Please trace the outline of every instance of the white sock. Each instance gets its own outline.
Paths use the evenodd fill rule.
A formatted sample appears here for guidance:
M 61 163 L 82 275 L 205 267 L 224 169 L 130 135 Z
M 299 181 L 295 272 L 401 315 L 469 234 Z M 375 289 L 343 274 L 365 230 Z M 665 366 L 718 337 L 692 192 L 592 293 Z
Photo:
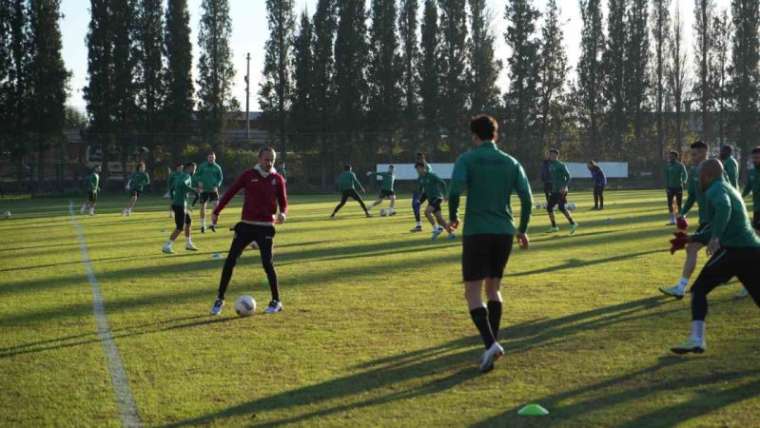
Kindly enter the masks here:
M 701 341 L 704 340 L 705 325 L 705 321 L 700 321 L 694 320 L 696 321 L 692 321 L 691 332 L 691 338 Z
M 421 228 L 422 226 L 422 222 L 420 221 L 419 220 L 416 224 L 416 226 Z
M 678 289 L 682 291 L 687 287 L 689 282 L 689 278 L 683 277 L 681 277 L 677 285 Z
M 192 238 L 190 237 L 189 236 L 186 240 L 187 244 L 189 245 L 193 245 Z

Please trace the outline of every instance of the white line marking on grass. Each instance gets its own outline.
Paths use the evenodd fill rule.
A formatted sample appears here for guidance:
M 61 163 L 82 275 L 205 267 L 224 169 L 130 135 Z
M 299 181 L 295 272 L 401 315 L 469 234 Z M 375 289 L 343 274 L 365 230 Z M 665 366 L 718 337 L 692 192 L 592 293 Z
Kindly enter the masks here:
M 74 211 L 73 204 L 70 200 L 69 208 L 70 221 L 75 228 L 80 247 L 81 259 L 84 266 L 85 272 L 92 289 L 93 297 L 93 309 L 97 326 L 97 332 L 108 361 L 108 367 L 121 416 L 122 425 L 128 427 L 139 427 L 141 424 L 135 401 L 131 392 L 124 367 L 107 320 L 104 303 L 99 284 L 94 274 L 82 226 L 77 220 Z

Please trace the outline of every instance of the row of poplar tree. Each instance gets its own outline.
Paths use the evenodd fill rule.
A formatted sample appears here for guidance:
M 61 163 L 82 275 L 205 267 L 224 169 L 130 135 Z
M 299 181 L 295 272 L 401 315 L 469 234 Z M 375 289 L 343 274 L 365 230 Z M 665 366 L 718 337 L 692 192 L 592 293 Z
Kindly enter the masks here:
M 735 142 L 744 150 L 756 143 L 760 83 L 758 63 L 758 31 L 760 7 L 758 0 L 731 0 L 730 10 L 719 9 L 713 0 L 694 0 L 694 40 L 685 40 L 680 9 L 669 0 L 582 0 L 562 3 L 562 7 L 580 7 L 582 21 L 580 58 L 567 58 L 559 1 L 548 0 L 540 11 L 535 0 L 503 0 L 503 9 L 489 12 L 486 0 L 381 0 L 361 1 L 319 0 L 312 16 L 305 10 L 296 18 L 293 0 L 267 0 L 269 39 L 266 46 L 265 80 L 259 95 L 268 125 L 282 139 L 303 147 L 334 148 L 349 158 L 359 139 L 368 151 L 428 149 L 450 159 L 468 145 L 467 117 L 482 112 L 497 114 L 503 126 L 502 144 L 532 165 L 538 162 L 548 146 L 566 147 L 573 155 L 659 163 L 665 150 L 684 148 L 687 138 L 701 137 L 712 143 Z M 699 114 L 702 124 L 697 135 L 690 133 L 685 120 L 685 106 Z M 494 52 L 495 38 L 503 37 L 510 51 L 503 59 Z M 497 80 L 505 66 L 508 86 L 499 88 Z M 340 136 L 338 143 L 328 141 L 335 134 Z

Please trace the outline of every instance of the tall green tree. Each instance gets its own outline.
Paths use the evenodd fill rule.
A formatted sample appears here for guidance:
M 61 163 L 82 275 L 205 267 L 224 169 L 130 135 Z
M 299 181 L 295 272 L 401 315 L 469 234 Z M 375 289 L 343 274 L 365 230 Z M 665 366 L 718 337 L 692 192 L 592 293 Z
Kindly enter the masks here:
M 603 56 L 605 49 L 605 40 L 602 19 L 601 0 L 579 0 L 582 21 L 581 40 L 581 53 L 577 69 L 577 81 L 574 92 L 575 97 L 578 101 L 576 114 L 586 134 L 585 152 L 589 155 L 593 153 L 602 154 L 603 150 L 600 134 L 600 117 L 603 112 L 604 93 L 599 84 L 606 81 L 604 73 Z
M 270 34 L 265 46 L 265 54 L 263 76 L 259 94 L 259 102 L 267 122 L 272 124 L 278 131 L 279 147 L 283 164 L 287 161 L 287 137 L 286 132 L 288 111 L 292 100 L 292 72 L 291 61 L 293 36 L 295 29 L 295 20 L 292 0 L 266 0 L 268 27 Z
M 419 22 L 418 18 L 419 8 L 419 0 L 401 0 L 398 24 L 401 47 L 401 59 L 402 69 L 401 82 L 404 118 L 403 124 L 406 139 L 412 139 L 416 133 L 415 129 L 419 118 L 420 110 L 418 94 L 419 90 L 419 80 L 418 67 L 420 59 L 419 55 L 418 34 Z
M 714 61 L 713 74 L 710 79 L 715 97 L 715 104 L 717 111 L 717 139 L 720 144 L 725 144 L 727 135 L 729 118 L 728 112 L 731 107 L 732 96 L 730 92 L 730 77 L 732 65 L 731 60 L 731 39 L 734 31 L 731 19 L 729 16 L 727 9 L 722 9 L 713 19 L 712 30 L 714 43 L 713 46 L 714 51 L 713 56 Z
M 685 42 L 683 24 L 681 20 L 680 7 L 678 3 L 676 3 L 668 47 L 668 54 L 669 60 L 667 64 L 666 72 L 667 90 L 670 95 L 675 113 L 675 142 L 676 146 L 675 149 L 679 149 L 683 147 L 683 119 L 682 115 L 683 105 L 686 88 L 689 83 L 687 71 L 688 67 L 688 59 Z
M 537 143 L 536 125 L 538 120 L 538 107 L 539 103 L 538 80 L 540 40 L 536 36 L 536 25 L 539 14 L 538 10 L 534 8 L 531 0 L 511 0 L 507 2 L 505 18 L 509 21 L 505 36 L 507 44 L 511 49 L 511 55 L 508 59 L 509 72 L 510 78 L 509 89 L 505 97 L 505 103 L 507 130 L 507 140 L 510 146 L 522 161 L 532 166 L 536 165 L 541 156 L 541 145 Z
M 65 121 L 65 106 L 67 95 L 67 84 L 70 74 L 65 68 L 62 56 L 62 38 L 59 24 L 60 14 L 60 0 L 31 0 L 29 13 L 30 31 L 29 102 L 28 114 L 34 128 L 37 145 L 38 166 L 37 171 L 38 182 L 43 182 L 45 178 L 44 164 L 45 152 L 51 144 L 56 143 L 58 148 L 57 157 L 62 161 L 65 155 L 63 148 L 63 132 Z M 62 182 L 63 171 L 60 163 L 57 173 L 59 186 Z
M 332 145 L 332 139 L 330 133 L 334 129 L 335 117 L 334 99 L 335 93 L 334 75 L 335 69 L 334 44 L 337 27 L 337 5 L 336 0 L 318 0 L 317 7 L 312 20 L 314 35 L 312 50 L 314 57 L 312 76 L 312 82 L 311 100 L 314 106 L 313 114 L 316 121 L 315 131 L 319 144 L 321 190 L 327 190 L 331 181 L 332 168 L 336 161 L 336 153 Z
M 316 124 L 315 111 L 316 106 L 313 101 L 314 81 L 314 60 L 313 47 L 314 37 L 312 23 L 306 11 L 301 14 L 299 29 L 293 40 L 292 72 L 293 94 L 291 111 L 292 121 L 292 129 L 299 134 L 313 133 Z M 306 140 L 311 141 L 311 136 L 303 136 Z
M 442 75 L 441 52 L 441 36 L 438 19 L 438 10 L 436 0 L 425 0 L 421 30 L 420 59 L 418 69 L 420 81 L 419 93 L 421 102 L 420 109 L 423 120 L 424 140 L 428 141 L 437 142 L 439 137 L 441 122 L 440 116 L 441 112 L 441 91 Z
M 163 53 L 164 44 L 163 13 L 163 0 L 140 0 L 138 12 L 138 20 L 137 49 L 139 61 L 138 66 L 138 105 L 141 113 L 140 130 L 150 133 L 161 132 L 164 128 L 162 119 L 163 105 L 166 94 L 165 76 L 166 76 Z
M 626 25 L 627 31 L 625 67 L 627 71 L 625 78 L 625 97 L 628 114 L 633 126 L 633 135 L 637 150 L 643 150 L 642 143 L 642 135 L 648 107 L 647 98 L 650 87 L 649 60 L 650 53 L 649 44 L 649 4 L 648 0 L 631 0 Z
M 758 102 L 760 102 L 760 57 L 760 42 L 758 33 L 760 26 L 760 0 L 732 0 L 731 4 L 734 30 L 732 56 L 733 64 L 731 80 L 734 107 L 736 111 L 735 122 L 737 130 L 736 140 L 743 156 L 748 156 L 750 150 L 757 142 L 756 138 L 758 130 Z
M 190 17 L 186 0 L 168 0 L 166 12 L 164 40 L 164 53 L 166 60 L 165 76 L 166 96 L 164 103 L 164 115 L 166 122 L 166 130 L 170 135 L 170 143 L 172 155 L 176 160 L 180 157 L 185 139 L 182 134 L 189 133 L 192 128 L 194 105 L 194 86 L 192 76 L 192 67 L 193 63 L 190 22 Z
M 369 53 L 368 82 L 369 86 L 368 111 L 368 129 L 371 133 L 380 131 L 384 135 L 376 135 L 369 139 L 371 145 L 370 150 L 374 153 L 374 140 L 384 141 L 389 148 L 392 144 L 392 130 L 396 129 L 399 122 L 402 109 L 402 94 L 401 81 L 403 72 L 399 48 L 399 40 L 397 30 L 398 11 L 395 0 L 373 0 L 370 13 L 371 23 L 369 39 Z
M 335 45 L 335 100 L 337 125 L 335 129 L 341 133 L 343 138 L 339 147 L 341 152 L 350 160 L 355 150 L 355 139 L 363 128 L 365 117 L 368 93 L 367 70 L 366 64 L 369 52 L 367 37 L 365 2 L 359 1 L 342 0 L 338 2 L 339 21 Z
M 2 124 L 0 128 L 3 132 L 0 138 L 4 138 L 14 160 L 18 161 L 31 151 L 25 135 L 29 128 L 29 123 L 26 113 L 29 101 L 30 32 L 29 18 L 29 8 L 26 0 L 14 0 L 3 2 L 3 15 L 1 19 L 4 27 L 3 34 L 8 36 L 2 38 L 2 70 L 0 77 L 0 100 L 1 104 L 0 108 Z M 18 173 L 19 179 L 23 178 L 23 170 L 19 167 Z
M 503 65 L 501 61 L 495 59 L 495 51 L 494 47 L 495 37 L 490 28 L 490 15 L 486 0 L 469 0 L 470 12 L 470 27 L 471 41 L 468 51 L 468 58 L 470 65 L 469 81 L 470 103 L 470 110 L 471 114 L 486 113 L 494 114 L 499 106 L 500 91 L 497 85 L 497 81 Z
M 119 137 L 119 143 L 122 155 L 122 161 L 126 161 L 127 152 L 131 149 L 133 139 L 126 134 L 134 132 L 139 124 L 138 93 L 139 70 L 138 29 L 138 13 L 136 0 L 111 0 L 109 4 L 110 22 L 113 40 L 112 85 L 109 91 L 113 101 L 113 113 Z
M 201 123 L 201 130 L 207 141 L 216 149 L 222 148 L 222 133 L 226 124 L 226 114 L 239 109 L 238 103 L 232 94 L 232 88 L 235 72 L 232 61 L 232 52 L 230 46 L 232 27 L 228 0 L 203 0 L 201 4 L 201 16 L 199 29 L 198 42 L 200 50 L 197 79 L 198 91 L 197 95 L 199 102 L 198 107 Z
M 713 129 L 711 117 L 714 101 L 710 79 L 714 62 L 712 58 L 713 44 L 712 23 L 715 11 L 715 5 L 714 0 L 695 0 L 693 32 L 694 44 L 694 57 L 697 74 L 693 91 L 697 99 L 702 118 L 702 138 L 709 142 L 713 141 Z
M 652 9 L 652 21 L 651 30 L 653 43 L 654 57 L 653 75 L 654 81 L 654 91 L 657 141 L 658 153 L 664 154 L 665 146 L 665 117 L 664 106 L 666 95 L 666 71 L 668 58 L 667 45 L 670 38 L 670 14 L 671 0 L 653 0 Z
M 466 0 L 439 0 L 440 19 L 439 24 L 442 37 L 441 42 L 441 94 L 440 105 L 441 123 L 449 139 L 448 150 L 456 153 L 465 150 L 467 145 L 463 144 L 465 133 L 468 108 L 469 94 L 467 82 L 467 76 L 469 72 L 467 58 L 468 40 Z
M 566 111 L 565 100 L 565 84 L 569 69 L 567 56 L 564 45 L 564 35 L 560 21 L 560 12 L 557 0 L 548 0 L 541 30 L 541 49 L 539 53 L 539 78 L 538 87 L 540 103 L 539 120 L 539 141 L 543 148 L 558 144 L 560 134 Z
M 628 79 L 627 59 L 626 52 L 628 38 L 626 22 L 626 13 L 630 0 L 609 0 L 609 6 L 607 18 L 607 32 L 606 49 L 603 55 L 604 79 L 603 83 L 605 104 L 607 109 L 606 120 L 606 134 L 609 145 L 608 150 L 618 153 L 623 149 L 625 136 L 627 135 L 629 119 L 626 109 L 627 104 L 626 93 L 626 83 Z

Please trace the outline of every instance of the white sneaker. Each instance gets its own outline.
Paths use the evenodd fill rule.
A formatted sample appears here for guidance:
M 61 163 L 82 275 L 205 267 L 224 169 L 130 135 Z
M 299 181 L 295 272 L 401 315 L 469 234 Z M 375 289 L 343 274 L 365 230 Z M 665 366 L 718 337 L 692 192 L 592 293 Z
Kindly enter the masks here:
M 271 300 L 268 306 L 265 311 L 265 313 L 270 314 L 272 314 L 280 312 L 283 310 L 283 306 L 281 302 L 277 300 Z
M 186 250 L 191 251 L 198 251 L 198 248 L 194 246 L 192 242 L 188 242 L 187 244 L 186 242 Z
M 677 285 L 672 287 L 667 288 L 663 287 L 659 288 L 659 291 L 668 296 L 673 297 L 679 300 L 683 298 L 685 294 L 683 289 Z
M 697 353 L 698 354 L 705 352 L 706 348 L 706 344 L 704 338 L 700 340 L 696 339 L 690 336 L 689 339 L 683 343 L 670 349 L 671 351 L 677 354 Z
M 494 342 L 489 349 L 485 351 L 481 359 L 480 369 L 481 373 L 485 373 L 491 371 L 494 367 L 494 362 L 498 359 L 504 354 L 504 350 L 498 342 Z
M 173 249 L 171 245 L 164 245 L 162 249 L 163 252 L 167 254 L 172 254 L 174 253 Z
M 745 287 L 742 287 L 740 291 L 736 294 L 736 298 L 740 298 L 741 299 L 749 297 L 749 293 Z
M 443 233 L 444 229 L 439 227 L 440 228 L 435 228 L 432 232 L 431 240 L 435 240 Z
M 91 208 L 89 212 L 90 217 L 91 216 L 94 216 L 95 214 L 95 209 L 93 208 Z

